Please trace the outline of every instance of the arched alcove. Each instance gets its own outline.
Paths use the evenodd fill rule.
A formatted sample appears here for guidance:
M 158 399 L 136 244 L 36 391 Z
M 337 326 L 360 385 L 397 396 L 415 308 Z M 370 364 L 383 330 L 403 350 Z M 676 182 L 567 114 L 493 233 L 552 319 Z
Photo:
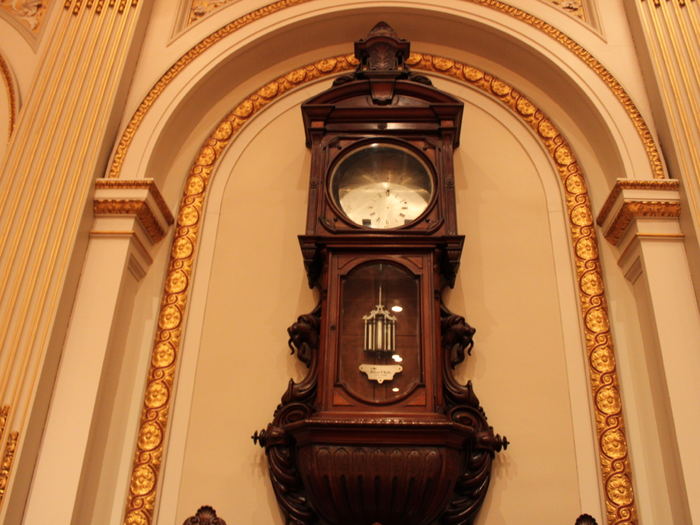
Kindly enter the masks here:
M 184 178 L 197 152 L 223 114 L 258 87 L 311 60 L 346 53 L 349 46 L 335 43 L 345 37 L 343 32 L 376 17 L 378 10 L 358 11 L 349 8 L 341 13 L 316 13 L 314 17 L 293 17 L 261 29 L 254 39 L 248 34 L 211 46 L 164 89 L 151 105 L 126 153 L 117 175 L 155 178 L 174 207 L 181 194 Z M 428 16 L 446 26 L 445 40 L 416 30 L 426 41 L 414 42 L 414 49 L 448 50 L 443 54 L 457 58 L 470 57 L 473 64 L 490 66 L 537 103 L 540 109 L 553 112 L 585 172 L 599 205 L 616 177 L 652 176 L 648 156 L 627 111 L 598 75 L 581 62 L 568 63 L 562 59 L 567 49 L 549 49 L 539 37 L 484 23 L 468 16 L 460 17 L 445 10 L 423 11 L 405 6 L 392 12 L 409 27 L 421 16 Z M 565 225 L 566 211 L 554 204 L 558 198 L 561 206 L 561 186 L 550 160 L 541 165 L 532 158 L 539 183 L 545 187 L 545 215 L 536 220 L 539 225 L 548 224 L 552 266 L 547 273 L 560 313 L 560 354 L 566 376 L 568 401 L 573 408 L 568 412 L 576 441 L 570 456 L 577 471 L 576 483 L 583 510 L 600 506 L 600 483 L 593 442 L 588 389 L 576 293 L 569 235 Z M 205 281 L 204 288 L 194 287 L 186 323 L 186 347 L 193 344 L 192 351 L 183 350 L 178 391 L 189 388 L 191 394 L 179 397 L 176 411 L 191 409 L 195 394 L 196 350 L 205 331 L 206 312 L 211 310 L 205 294 L 215 279 L 214 264 L 218 235 L 209 229 L 212 222 L 223 221 L 222 208 L 214 215 L 218 200 L 208 193 L 207 210 L 195 279 Z M 169 467 L 163 485 L 161 512 L 177 512 L 181 483 L 190 476 L 177 472 L 186 457 L 189 417 L 174 417 L 168 456 L 179 455 Z M 167 250 L 163 247 L 140 293 L 146 305 L 157 304 Z M 232 144 L 224 160 L 245 158 L 245 149 L 256 141 L 240 138 L 248 133 L 247 127 Z M 634 304 L 625 286 L 616 286 L 618 302 L 626 312 L 634 312 Z M 129 335 L 147 354 L 150 344 L 146 332 Z M 519 138 L 515 142 L 529 155 L 542 145 Z M 453 84 L 449 90 L 464 98 L 470 87 Z M 516 119 L 496 118 L 510 134 Z M 314 32 L 314 46 L 307 46 L 299 36 Z M 470 28 L 469 38 L 459 39 L 459 28 Z M 482 264 L 481 270 L 496 268 L 506 271 L 504 265 Z M 476 237 L 493 241 L 477 228 Z M 286 260 L 295 254 L 279 254 L 275 257 Z M 217 174 L 227 173 L 223 165 L 217 165 Z M 503 235 L 494 242 L 508 246 Z M 246 124 L 253 129 L 261 116 Z M 291 322 L 283 319 L 279 333 Z M 284 103 L 285 97 L 278 98 L 272 106 Z M 237 243 L 234 252 L 240 256 L 242 248 Z M 138 319 L 141 329 L 151 326 Z M 320 83 L 307 89 L 324 89 Z M 430 73 L 440 82 L 439 72 Z M 613 260 L 609 248 L 604 255 Z M 297 369 L 288 363 L 287 372 Z M 230 152 L 242 147 L 237 156 Z M 574 437 L 561 441 L 575 443 Z M 149 315 L 157 315 L 153 305 Z
M 453 82 L 436 80 L 441 88 L 460 94 L 467 102 L 462 143 L 456 158 L 460 226 L 468 241 L 458 283 L 447 299 L 452 310 L 463 312 L 478 329 L 478 349 L 460 377 L 473 379 L 478 396 L 488 401 L 491 421 L 510 421 L 509 438 L 519 440 L 521 449 L 498 460 L 493 487 L 481 520 L 510 520 L 524 512 L 536 513 L 545 508 L 560 522 L 582 510 L 599 513 L 601 497 L 583 349 L 566 215 L 557 171 L 534 135 L 512 113 L 484 95 Z M 307 287 L 295 235 L 303 231 L 309 156 L 303 142 L 299 103 L 326 86 L 317 84 L 297 91 L 271 105 L 237 135 L 219 161 L 209 189 L 182 350 L 174 413 L 158 521 L 181 521 L 205 497 L 224 515 L 235 512 L 241 519 L 261 523 L 281 522 L 267 478 L 264 454 L 248 440 L 254 430 L 265 425 L 267 414 L 276 405 L 290 375 L 298 380 L 304 372 L 286 352 L 286 327 L 299 315 L 313 309 L 314 295 Z M 558 509 L 553 509 L 542 483 L 563 490 Z M 210 421 L 217 421 L 217 428 L 204 430 Z M 522 337 L 532 329 L 538 337 Z

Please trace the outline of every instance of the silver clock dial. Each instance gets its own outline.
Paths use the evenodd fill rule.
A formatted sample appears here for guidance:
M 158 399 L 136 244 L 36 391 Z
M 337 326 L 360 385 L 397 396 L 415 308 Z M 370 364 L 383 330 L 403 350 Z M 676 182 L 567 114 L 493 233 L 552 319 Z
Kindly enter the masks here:
M 433 195 L 433 185 L 430 171 L 421 159 L 406 149 L 390 144 L 375 143 L 358 149 L 351 153 L 338 164 L 331 177 L 331 190 L 336 204 L 350 220 L 359 225 L 379 229 L 397 228 L 416 220 L 427 208 Z

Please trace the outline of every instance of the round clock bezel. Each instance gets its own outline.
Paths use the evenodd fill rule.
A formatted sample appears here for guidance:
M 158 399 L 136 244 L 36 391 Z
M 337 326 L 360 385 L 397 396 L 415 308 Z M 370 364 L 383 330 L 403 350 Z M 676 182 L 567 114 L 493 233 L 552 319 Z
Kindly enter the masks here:
M 422 152 L 412 144 L 406 141 L 381 137 L 372 137 L 358 142 L 348 147 L 335 158 L 330 164 L 327 171 L 327 200 L 332 208 L 341 219 L 350 226 L 369 232 L 384 232 L 401 230 L 413 227 L 432 210 L 436 203 L 438 192 L 438 177 L 432 161 Z M 430 191 L 430 198 L 422 212 L 414 219 L 408 223 L 390 228 L 376 228 L 360 224 L 352 220 L 336 198 L 333 185 L 337 175 L 337 171 L 344 161 L 360 150 L 367 148 L 376 144 L 382 146 L 388 146 L 404 152 L 413 157 L 425 167 L 431 184 Z

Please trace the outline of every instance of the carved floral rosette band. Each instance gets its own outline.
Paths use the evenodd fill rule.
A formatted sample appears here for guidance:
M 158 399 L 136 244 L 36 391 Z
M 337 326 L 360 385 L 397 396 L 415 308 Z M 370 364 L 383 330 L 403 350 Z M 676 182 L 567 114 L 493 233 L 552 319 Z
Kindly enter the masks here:
M 630 464 L 627 447 L 611 332 L 590 202 L 583 174 L 567 142 L 551 121 L 524 96 L 503 81 L 476 68 L 445 58 L 412 52 L 407 62 L 412 69 L 446 76 L 490 96 L 507 107 L 532 130 L 555 163 L 563 186 L 574 253 L 585 336 L 608 524 L 637 523 Z M 180 205 L 144 399 L 141 421 L 124 522 L 129 525 L 152 523 L 164 444 L 163 440 L 172 399 L 171 395 L 194 256 L 200 228 L 204 200 L 211 176 L 223 151 L 242 126 L 280 95 L 310 82 L 354 69 L 358 62 L 351 56 L 340 56 L 323 60 L 297 69 L 267 84 L 241 102 L 216 128 L 201 148 L 190 171 Z M 121 161 L 116 159 L 114 168 L 117 176 Z

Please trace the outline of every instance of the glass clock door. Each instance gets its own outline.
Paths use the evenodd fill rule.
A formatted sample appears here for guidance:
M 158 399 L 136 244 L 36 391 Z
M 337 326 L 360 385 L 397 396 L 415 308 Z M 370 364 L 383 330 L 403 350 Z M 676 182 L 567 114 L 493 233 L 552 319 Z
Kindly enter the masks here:
M 389 401 L 403 396 L 421 381 L 419 303 L 419 278 L 405 269 L 391 263 L 375 263 L 362 266 L 343 280 L 339 330 L 339 380 L 354 396 L 367 401 L 376 402 Z

